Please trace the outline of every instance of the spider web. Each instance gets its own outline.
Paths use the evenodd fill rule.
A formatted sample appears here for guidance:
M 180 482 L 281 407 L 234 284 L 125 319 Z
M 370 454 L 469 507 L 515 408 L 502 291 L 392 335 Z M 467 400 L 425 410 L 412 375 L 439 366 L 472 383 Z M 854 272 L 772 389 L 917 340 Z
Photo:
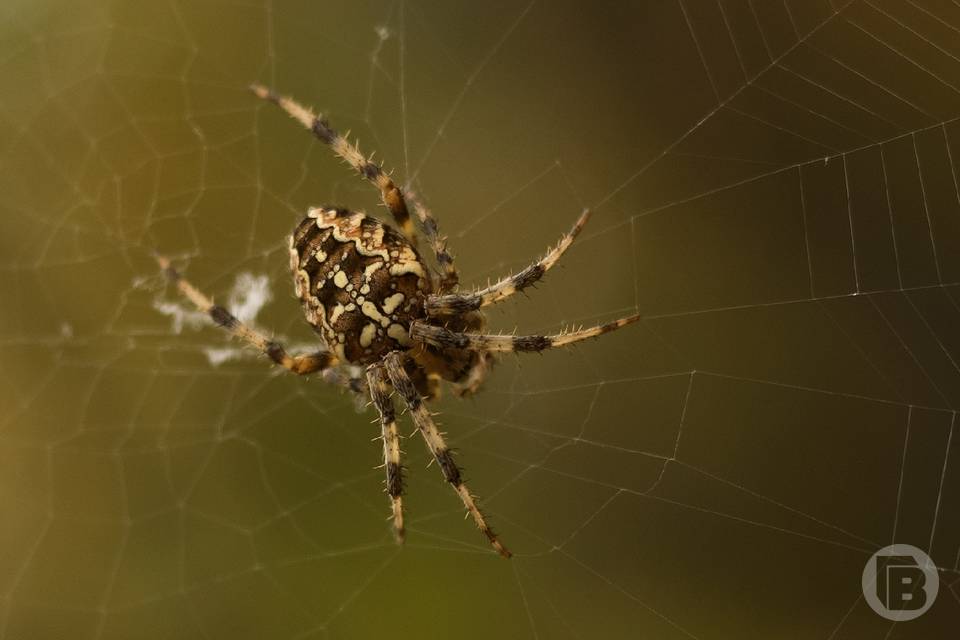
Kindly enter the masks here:
M 0 638 L 364 638 L 384 632 L 396 637 L 541 638 L 943 637 L 960 622 L 960 420 L 960 123 L 960 5 L 940 0 L 612 2 L 601 10 L 574 3 L 114 2 L 7 2 L 0 6 L 0 296 Z M 161 283 L 150 250 L 170 254 L 196 284 L 251 322 L 298 346 L 312 343 L 288 282 L 284 238 L 308 206 L 336 202 L 382 214 L 375 193 L 288 119 L 244 92 L 256 79 L 320 108 L 421 192 L 449 236 L 465 283 L 479 283 L 524 266 L 588 205 L 596 214 L 562 263 L 536 290 L 489 313 L 494 330 L 544 332 L 642 311 L 645 322 L 565 352 L 504 359 L 476 399 L 442 399 L 435 408 L 493 522 L 517 556 L 504 563 L 484 545 L 416 438 L 407 438 L 409 541 L 399 550 L 390 538 L 375 427 L 346 395 L 320 382 L 281 375 L 207 326 Z M 940 596 L 917 621 L 895 625 L 875 615 L 863 601 L 859 574 L 871 553 L 895 541 L 925 549 L 940 570 Z

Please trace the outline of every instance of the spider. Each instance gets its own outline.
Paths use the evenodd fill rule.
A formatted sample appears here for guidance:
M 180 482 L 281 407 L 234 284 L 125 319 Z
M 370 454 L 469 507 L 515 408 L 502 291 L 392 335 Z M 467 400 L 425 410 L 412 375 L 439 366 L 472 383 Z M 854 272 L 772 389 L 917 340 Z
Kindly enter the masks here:
M 325 347 L 313 353 L 292 356 L 280 343 L 247 326 L 183 278 L 164 255 L 155 257 L 170 282 L 213 322 L 291 372 L 302 375 L 320 373 L 323 379 L 369 397 L 378 412 L 382 433 L 384 464 L 395 538 L 401 543 L 405 535 L 402 500 L 403 484 L 400 443 L 392 392 L 398 393 L 444 477 L 450 483 L 478 527 L 501 557 L 512 556 L 482 514 L 425 402 L 436 397 L 441 379 L 449 382 L 460 396 L 476 392 L 495 362 L 496 352 L 541 352 L 605 334 L 641 319 L 636 314 L 590 328 L 549 335 L 493 335 L 481 333 L 486 323 L 480 309 L 506 299 L 534 284 L 559 260 L 590 217 L 586 209 L 558 244 L 530 266 L 485 288 L 458 294 L 458 273 L 433 216 L 409 190 L 403 193 L 380 165 L 362 155 L 358 147 L 332 128 L 324 117 L 256 83 L 249 88 L 258 97 L 280 107 L 310 131 L 378 189 L 399 230 L 361 212 L 329 205 L 311 209 L 289 237 L 289 255 L 295 291 L 307 320 Z M 435 257 L 436 270 L 429 269 L 421 256 L 410 210 L 415 214 Z

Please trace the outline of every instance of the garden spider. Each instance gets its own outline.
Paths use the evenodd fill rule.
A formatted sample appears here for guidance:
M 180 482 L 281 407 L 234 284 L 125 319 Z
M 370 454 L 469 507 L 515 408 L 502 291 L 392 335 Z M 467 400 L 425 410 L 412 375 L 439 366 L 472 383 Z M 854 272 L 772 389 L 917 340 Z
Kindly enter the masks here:
M 410 192 L 403 194 L 383 168 L 362 155 L 357 147 L 331 128 L 324 117 L 260 85 L 251 85 L 252 93 L 283 108 L 378 189 L 400 232 L 361 212 L 331 207 L 311 208 L 289 238 L 289 254 L 296 295 L 300 298 L 306 318 L 327 347 L 311 354 L 292 355 L 280 344 L 244 324 L 189 283 L 163 255 L 156 258 L 168 278 L 200 310 L 208 314 L 216 324 L 267 355 L 270 359 L 295 374 L 322 373 L 325 380 L 341 384 L 357 393 L 369 395 L 380 416 L 387 489 L 391 502 L 394 530 L 398 541 L 404 540 L 401 452 L 391 389 L 398 392 L 447 482 L 453 486 L 475 523 L 502 557 L 511 555 L 485 521 L 424 401 L 435 397 L 440 380 L 449 381 L 460 395 L 475 392 L 485 378 L 497 352 L 542 351 L 599 336 L 641 319 L 637 314 L 587 329 L 546 336 L 489 335 L 481 333 L 485 323 L 480 308 L 505 299 L 535 283 L 558 261 L 587 221 L 590 212 L 585 211 L 554 249 L 524 270 L 472 293 L 455 293 L 458 275 L 435 220 Z M 408 201 L 435 256 L 440 273 L 431 273 L 419 254 Z M 365 380 L 354 372 L 365 365 Z

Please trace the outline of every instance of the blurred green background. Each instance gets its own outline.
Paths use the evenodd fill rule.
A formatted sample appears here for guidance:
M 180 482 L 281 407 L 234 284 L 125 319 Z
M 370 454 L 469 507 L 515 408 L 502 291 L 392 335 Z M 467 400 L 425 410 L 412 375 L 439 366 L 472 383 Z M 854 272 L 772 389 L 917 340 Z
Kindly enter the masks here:
M 944 638 L 958 626 L 960 331 L 960 209 L 956 187 L 960 132 L 960 12 L 945 2 L 698 2 L 451 2 L 6 0 L 0 8 L 0 531 L 0 637 L 5 638 L 652 638 Z M 265 277 L 272 297 L 253 322 L 296 345 L 314 340 L 292 295 L 285 238 L 309 206 L 335 202 L 382 215 L 375 193 L 293 122 L 244 90 L 254 80 L 313 105 L 416 188 L 438 217 L 468 286 L 523 267 L 591 206 L 595 218 L 557 269 L 529 295 L 490 310 L 493 330 L 541 332 L 643 312 L 645 322 L 569 351 L 503 359 L 480 396 L 467 400 L 445 397 L 434 407 L 491 519 L 516 556 L 507 563 L 490 552 L 416 438 L 406 439 L 408 543 L 399 549 L 391 539 L 374 416 L 319 380 L 287 378 L 191 316 L 158 276 L 150 251 L 164 251 L 204 290 L 225 302 L 242 273 Z M 930 611 L 914 622 L 892 625 L 865 606 L 860 573 L 870 554 L 893 541 L 926 549 L 940 569 L 941 594 Z

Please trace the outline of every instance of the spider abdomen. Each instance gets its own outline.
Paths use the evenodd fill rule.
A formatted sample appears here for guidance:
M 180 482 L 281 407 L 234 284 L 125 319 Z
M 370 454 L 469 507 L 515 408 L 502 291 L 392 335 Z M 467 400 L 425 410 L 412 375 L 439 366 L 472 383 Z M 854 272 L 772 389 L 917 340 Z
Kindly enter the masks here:
M 361 365 L 373 363 L 389 352 L 410 347 L 409 328 L 412 321 L 424 316 L 424 300 L 431 290 L 426 268 L 417 252 L 401 234 L 377 220 L 360 212 L 322 207 L 310 209 L 307 216 L 298 226 L 290 238 L 290 262 L 294 277 L 295 290 L 302 303 L 307 320 L 321 336 L 330 350 L 342 361 Z

